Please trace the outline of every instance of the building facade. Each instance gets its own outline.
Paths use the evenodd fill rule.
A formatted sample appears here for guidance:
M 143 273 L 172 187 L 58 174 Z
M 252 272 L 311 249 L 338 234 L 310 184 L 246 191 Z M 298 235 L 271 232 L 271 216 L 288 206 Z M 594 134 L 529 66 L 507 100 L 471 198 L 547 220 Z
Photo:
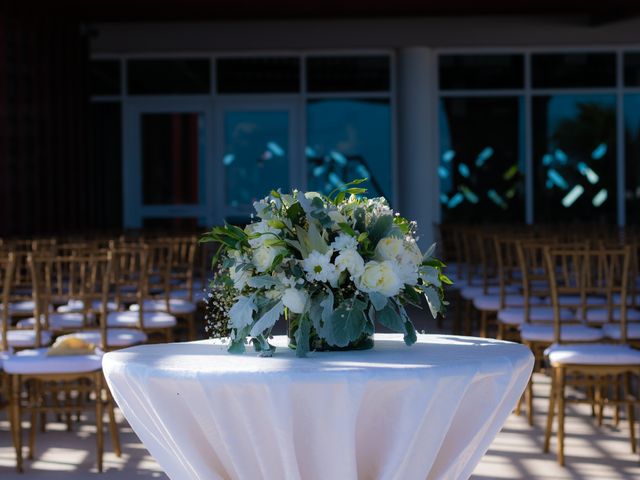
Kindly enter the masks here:
M 329 191 L 347 181 L 367 176 L 370 193 L 385 195 L 402 214 L 418 220 L 425 244 L 433 238 L 432 224 L 437 222 L 600 223 L 631 225 L 640 224 L 640 19 L 630 16 L 600 20 L 578 12 L 552 15 L 503 15 L 384 18 L 122 22 L 92 22 L 84 26 L 88 52 L 86 89 L 89 102 L 86 126 L 91 130 L 87 154 L 97 172 L 102 212 L 110 211 L 107 226 L 131 228 L 203 228 L 222 221 L 243 222 L 249 218 L 252 202 L 273 188 Z

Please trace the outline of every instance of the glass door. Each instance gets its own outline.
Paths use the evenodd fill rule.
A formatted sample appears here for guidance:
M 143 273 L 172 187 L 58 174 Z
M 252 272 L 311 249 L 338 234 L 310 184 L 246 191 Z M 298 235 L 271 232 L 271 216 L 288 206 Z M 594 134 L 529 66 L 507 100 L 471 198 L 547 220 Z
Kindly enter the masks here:
M 124 126 L 124 161 L 123 168 L 124 184 L 125 226 L 129 228 L 169 228 L 190 229 L 210 225 L 213 221 L 213 215 L 208 207 L 211 203 L 211 193 L 208 180 L 212 176 L 210 166 L 212 128 L 210 100 L 145 99 L 130 102 L 125 111 Z
M 284 191 L 300 186 L 301 172 L 298 104 L 292 100 L 257 100 L 252 98 L 239 100 L 224 99 L 217 102 L 216 133 L 216 165 L 221 174 L 215 177 L 221 180 L 215 190 L 218 194 L 216 203 L 222 206 L 224 220 L 234 223 L 244 223 L 248 221 L 253 210 L 253 203 L 267 195 L 271 190 L 280 188 Z

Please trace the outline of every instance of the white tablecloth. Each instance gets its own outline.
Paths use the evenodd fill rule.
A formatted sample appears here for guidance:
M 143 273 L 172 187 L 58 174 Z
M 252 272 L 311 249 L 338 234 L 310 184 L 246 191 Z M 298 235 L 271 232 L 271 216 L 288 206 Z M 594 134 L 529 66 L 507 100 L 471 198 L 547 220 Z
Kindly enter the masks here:
M 227 354 L 224 347 L 211 341 L 139 346 L 106 354 L 103 361 L 104 374 L 116 400 L 135 432 L 172 479 L 315 480 L 386 479 L 467 479 L 521 396 L 532 369 L 533 358 L 526 346 L 470 337 L 419 335 L 417 344 L 407 348 L 399 335 L 376 335 L 373 351 L 315 352 L 302 360 L 284 346 L 271 358 L 258 358 L 251 347 L 245 356 Z M 276 338 L 277 345 L 284 345 L 285 338 Z

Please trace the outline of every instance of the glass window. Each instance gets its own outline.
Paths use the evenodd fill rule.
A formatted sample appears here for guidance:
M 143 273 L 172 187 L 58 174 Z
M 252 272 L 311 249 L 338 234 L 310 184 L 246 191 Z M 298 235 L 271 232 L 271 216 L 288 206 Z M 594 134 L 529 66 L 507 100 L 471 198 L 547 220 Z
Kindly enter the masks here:
M 281 188 L 285 191 L 289 190 L 289 111 L 272 111 L 226 111 L 224 117 L 224 156 L 222 160 L 226 171 L 226 204 L 232 207 L 250 207 L 254 201 L 264 197 L 273 189 Z
M 89 87 L 91 95 L 117 95 L 121 93 L 120 60 L 93 60 L 89 62 Z
M 614 87 L 616 83 L 616 58 L 614 53 L 574 53 L 570 54 L 532 54 L 532 84 L 534 88 L 574 88 L 597 87 Z
M 495 55 L 441 55 L 439 59 L 439 75 L 440 89 L 446 90 L 457 89 L 505 89 L 524 88 L 524 55 Z
M 636 87 L 640 86 L 640 52 L 636 52 L 632 53 L 626 53 L 624 56 L 624 82 L 625 86 Z
M 346 182 L 360 178 L 370 178 L 363 186 L 368 189 L 369 196 L 385 196 L 392 199 L 391 124 L 391 110 L 388 100 L 368 99 L 324 99 L 309 101 L 307 105 L 307 139 L 308 145 L 306 149 L 308 178 L 308 189 L 328 193 Z
M 625 123 L 625 141 L 626 187 L 625 191 L 626 205 L 626 218 L 627 224 L 640 225 L 640 94 L 626 95 L 624 101 Z
M 143 59 L 139 60 L 129 60 L 127 64 L 128 94 L 150 95 L 171 94 L 201 94 L 210 92 L 210 63 L 208 59 L 177 59 L 173 60 L 159 59 Z
M 146 217 L 143 221 L 143 229 L 156 230 L 162 232 L 187 232 L 200 231 L 200 226 L 204 224 L 201 219 L 186 217 L 158 218 Z
M 275 57 L 265 58 L 227 58 L 217 60 L 217 89 L 219 93 L 276 93 L 299 92 L 300 88 L 300 60 L 297 58 Z
M 616 223 L 616 170 L 615 97 L 611 95 L 559 95 L 533 97 L 533 131 L 535 176 L 534 201 L 536 222 L 571 222 Z
M 466 222 L 491 221 L 496 222 L 511 221 L 520 222 L 524 220 L 524 185 L 523 142 L 522 99 L 518 97 L 471 98 L 443 98 L 440 104 L 440 138 L 441 158 L 438 174 L 440 178 L 440 200 L 442 211 L 442 221 Z
M 148 205 L 157 204 L 198 204 L 203 193 L 199 187 L 200 177 L 199 173 L 205 161 L 204 140 L 204 122 L 203 115 L 198 113 L 143 113 L 141 117 L 141 134 L 143 203 Z
M 343 92 L 359 91 L 363 92 L 374 91 L 388 91 L 390 87 L 390 60 L 388 56 L 340 56 L 336 57 L 308 57 L 306 61 L 307 81 L 307 88 L 309 92 Z

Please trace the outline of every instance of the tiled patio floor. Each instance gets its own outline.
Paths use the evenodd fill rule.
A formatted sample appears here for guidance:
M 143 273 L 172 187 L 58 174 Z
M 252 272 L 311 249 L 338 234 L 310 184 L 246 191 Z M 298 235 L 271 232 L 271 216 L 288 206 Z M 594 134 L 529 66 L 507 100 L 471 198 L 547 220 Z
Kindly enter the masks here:
M 567 425 L 568 436 L 566 442 L 567 468 L 557 466 L 554 454 L 541 454 L 543 436 L 544 412 L 549 383 L 545 377 L 537 376 L 536 401 L 536 425 L 532 428 L 527 425 L 524 418 L 512 415 L 471 478 L 478 480 L 503 479 L 593 479 L 601 480 L 640 479 L 640 456 L 631 454 L 628 439 L 628 425 L 623 420 L 616 429 L 609 418 L 603 428 L 598 428 L 589 416 L 590 408 L 582 405 L 569 407 Z M 14 456 L 5 415 L 0 413 L 0 480 L 22 479 L 72 480 L 95 477 L 105 479 L 167 479 L 160 468 L 121 417 L 121 439 L 123 447 L 123 456 L 119 459 L 112 454 L 108 436 L 106 436 L 105 474 L 99 476 L 94 469 L 95 455 L 95 429 L 89 426 L 82 426 L 73 433 L 65 432 L 63 424 L 51 424 L 49 432 L 38 435 L 36 441 L 36 460 L 26 462 L 26 474 L 16 475 L 14 468 Z

